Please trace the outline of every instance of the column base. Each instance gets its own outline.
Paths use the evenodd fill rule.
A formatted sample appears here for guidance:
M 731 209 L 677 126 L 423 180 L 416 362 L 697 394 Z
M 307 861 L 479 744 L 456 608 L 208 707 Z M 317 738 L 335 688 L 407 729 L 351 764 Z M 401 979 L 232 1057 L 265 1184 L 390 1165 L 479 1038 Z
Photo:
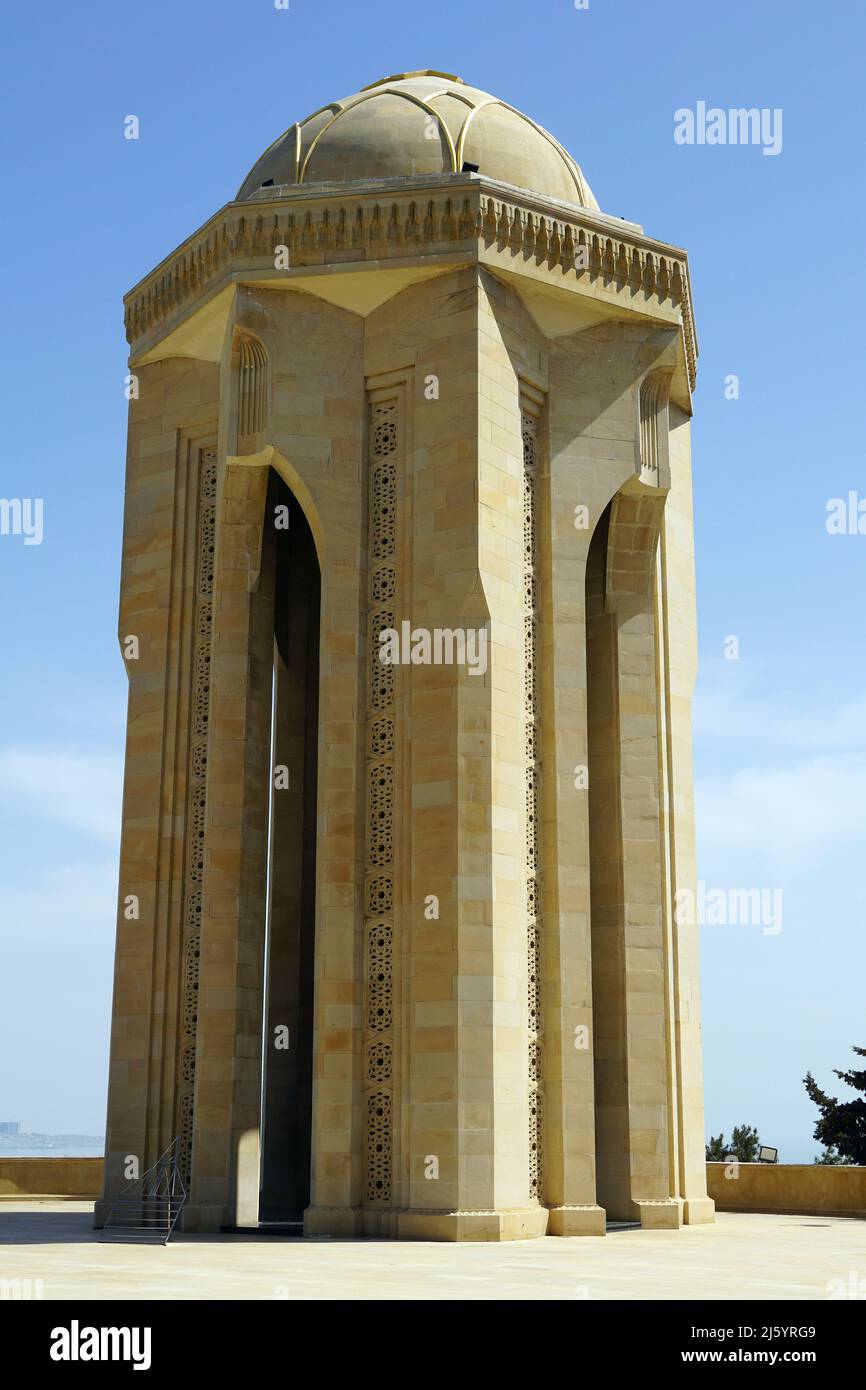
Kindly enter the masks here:
M 362 1235 L 384 1239 L 459 1242 L 500 1242 L 543 1237 L 547 1233 L 549 1213 L 546 1208 L 535 1206 L 521 1209 L 466 1212 L 407 1209 L 386 1210 L 328 1207 L 309 1207 L 304 1216 L 304 1236 L 326 1235 L 348 1238 Z
M 697 1198 L 688 1198 L 684 1199 L 683 1222 L 688 1225 L 711 1224 L 715 1222 L 715 1201 L 707 1196 Z
M 303 1217 L 304 1237 L 325 1235 L 348 1238 L 366 1234 L 363 1223 L 364 1214 L 361 1208 L 345 1207 L 311 1206 L 305 1210 Z
M 580 1236 L 604 1236 L 606 1232 L 606 1211 L 601 1207 L 594 1204 L 586 1205 L 569 1205 L 555 1206 L 549 1209 L 549 1216 L 547 1234 L 553 1236 L 575 1237 Z
M 482 1211 L 454 1211 L 436 1212 L 417 1210 L 405 1210 L 398 1213 L 397 1238 L 403 1240 L 426 1240 L 460 1242 L 498 1242 L 541 1238 L 547 1233 L 549 1212 L 546 1208 L 533 1206 L 528 1208 Z
M 218 1233 L 223 1225 L 227 1224 L 225 1218 L 225 1208 L 222 1204 L 214 1203 L 191 1203 L 187 1202 L 182 1211 L 180 1221 L 180 1227 L 184 1233 Z
M 642 1227 L 646 1229 L 679 1229 L 683 1224 L 683 1200 L 670 1198 L 665 1200 L 634 1201 L 633 1205 Z
M 95 1229 L 102 1229 L 113 1204 L 113 1199 L 100 1198 L 95 1204 L 93 1225 Z

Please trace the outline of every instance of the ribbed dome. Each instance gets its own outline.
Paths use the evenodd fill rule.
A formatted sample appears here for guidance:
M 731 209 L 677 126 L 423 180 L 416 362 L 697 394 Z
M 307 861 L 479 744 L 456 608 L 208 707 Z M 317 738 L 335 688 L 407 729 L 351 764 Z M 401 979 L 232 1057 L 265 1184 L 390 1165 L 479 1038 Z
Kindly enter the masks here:
M 238 193 L 238 199 L 248 199 L 263 187 L 460 172 L 464 163 L 476 165 L 482 175 L 535 192 L 594 209 L 599 207 L 577 164 L 547 131 L 506 103 L 464 83 L 459 77 L 427 70 L 384 78 L 350 97 L 333 102 L 288 129 L 257 161 Z

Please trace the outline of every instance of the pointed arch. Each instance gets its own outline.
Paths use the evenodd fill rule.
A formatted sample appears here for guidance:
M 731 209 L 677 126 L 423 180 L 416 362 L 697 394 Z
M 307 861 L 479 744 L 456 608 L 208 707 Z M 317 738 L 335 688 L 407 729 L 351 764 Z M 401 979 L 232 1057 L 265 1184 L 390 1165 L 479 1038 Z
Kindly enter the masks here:
M 293 464 L 272 444 L 267 444 L 252 454 L 227 456 L 226 466 L 271 467 L 288 486 L 301 509 L 312 534 L 321 572 L 325 574 L 325 533 L 323 524 L 310 490 Z

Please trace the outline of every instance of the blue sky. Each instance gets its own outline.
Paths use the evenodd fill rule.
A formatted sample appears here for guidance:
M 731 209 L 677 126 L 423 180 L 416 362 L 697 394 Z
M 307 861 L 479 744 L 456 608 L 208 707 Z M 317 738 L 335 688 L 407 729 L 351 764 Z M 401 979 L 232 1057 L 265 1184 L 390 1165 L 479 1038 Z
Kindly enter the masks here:
M 792 1162 L 811 1159 L 813 1112 L 800 1083 L 807 1066 L 832 1087 L 853 1043 L 866 1044 L 863 1007 L 866 832 L 866 663 L 863 638 L 865 536 L 826 534 L 826 502 L 866 486 L 862 441 L 864 285 L 861 263 L 863 11 L 839 0 L 730 0 L 724 5 L 595 0 L 582 12 L 569 0 L 418 4 L 295 0 L 282 12 L 269 0 L 154 0 L 140 8 L 94 0 L 85 7 L 51 3 L 4 8 L 0 136 L 8 212 L 0 231 L 5 269 L 0 367 L 4 393 L 0 496 L 44 498 L 44 543 L 0 535 L 0 952 L 0 1114 L 35 1130 L 101 1132 L 104 1119 L 126 681 L 116 642 L 126 412 L 121 294 L 234 194 L 257 155 L 295 119 L 388 73 L 427 67 L 453 72 L 525 110 L 553 132 L 578 159 L 603 208 L 690 250 L 701 353 L 693 435 L 701 670 L 695 707 L 700 876 L 712 887 L 783 889 L 783 931 L 705 926 L 701 936 L 708 1133 L 749 1121 Z M 673 114 L 702 100 L 715 107 L 782 108 L 784 145 L 775 158 L 752 146 L 677 145 Z M 122 138 L 126 115 L 140 117 L 140 140 Z M 725 399 L 726 375 L 739 377 L 739 400 Z M 739 659 L 724 659 L 727 636 L 739 638 Z

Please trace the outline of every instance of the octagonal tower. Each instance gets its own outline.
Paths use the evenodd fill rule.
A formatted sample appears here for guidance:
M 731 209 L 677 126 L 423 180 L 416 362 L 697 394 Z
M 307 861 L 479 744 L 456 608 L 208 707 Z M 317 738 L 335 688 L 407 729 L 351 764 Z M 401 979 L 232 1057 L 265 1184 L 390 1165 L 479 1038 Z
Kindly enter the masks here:
M 190 1231 L 302 1222 L 306 1232 L 488 1240 L 604 1232 L 606 1218 L 663 1227 L 713 1219 L 705 1188 L 696 927 L 673 912 L 678 893 L 695 888 L 690 709 L 696 657 L 689 426 L 696 353 L 686 253 L 600 211 L 579 167 L 551 135 L 510 106 L 446 74 L 419 72 L 386 79 L 295 124 L 256 163 L 237 196 L 127 295 L 126 320 L 135 385 L 130 406 L 120 626 L 130 683 L 104 1199 L 122 1191 L 132 1155 L 142 1170 L 180 1135 Z

